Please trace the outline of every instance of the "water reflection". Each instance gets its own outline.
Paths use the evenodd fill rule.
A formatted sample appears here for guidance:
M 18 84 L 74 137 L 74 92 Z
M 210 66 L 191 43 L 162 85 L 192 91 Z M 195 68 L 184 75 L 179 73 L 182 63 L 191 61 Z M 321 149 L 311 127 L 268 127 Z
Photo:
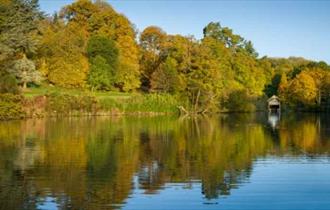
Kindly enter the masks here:
M 280 121 L 280 112 L 269 112 L 268 117 L 268 122 L 273 129 L 274 129 L 275 131 L 276 127 L 277 129 Z
M 280 120 L 274 116 L 270 117 L 266 114 L 242 114 L 238 115 L 223 115 L 211 118 L 196 118 L 180 120 L 172 117 L 138 118 L 94 118 L 48 119 L 6 122 L 0 123 L 0 209 L 46 209 L 63 208 L 82 209 L 113 209 L 124 208 L 130 200 L 140 198 L 144 195 L 153 195 L 168 192 L 169 186 L 187 191 L 198 192 L 203 204 L 218 204 L 221 197 L 228 197 L 232 191 L 249 182 L 254 169 L 255 160 L 265 159 L 270 156 L 278 156 L 303 157 L 309 159 L 317 157 L 327 157 L 330 147 L 330 123 L 327 117 L 314 115 L 282 116 Z

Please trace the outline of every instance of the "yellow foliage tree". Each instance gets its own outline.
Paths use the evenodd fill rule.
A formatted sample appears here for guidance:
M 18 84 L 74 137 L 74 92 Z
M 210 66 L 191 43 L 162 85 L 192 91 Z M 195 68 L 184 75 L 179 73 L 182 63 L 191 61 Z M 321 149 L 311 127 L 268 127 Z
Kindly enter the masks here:
M 103 1 L 97 1 L 94 3 L 89 0 L 78 0 L 77 2 L 65 7 L 62 11 L 62 15 L 69 23 L 78 25 L 82 28 L 81 30 L 86 32 L 86 40 L 92 35 L 100 35 L 106 37 L 115 41 L 119 52 L 119 61 L 118 68 L 115 75 L 117 76 L 115 84 L 118 88 L 125 92 L 134 90 L 140 87 L 139 53 L 138 46 L 135 39 L 136 35 L 135 29 L 129 20 L 124 16 L 118 13 L 107 3 Z
M 64 25 L 60 23 L 56 26 L 48 25 L 43 32 L 43 36 L 41 53 L 44 57 L 42 59 L 42 66 L 43 74 L 48 77 L 49 82 L 59 86 L 66 87 L 84 87 L 85 85 L 89 66 L 88 61 L 84 54 L 86 42 L 83 29 L 82 31 L 78 24 L 72 24 Z
M 295 103 L 310 106 L 312 106 L 316 104 L 317 97 L 318 91 L 316 84 L 313 78 L 309 74 L 305 72 L 301 72 L 296 78 L 292 80 L 288 87 L 290 91 L 290 96 Z

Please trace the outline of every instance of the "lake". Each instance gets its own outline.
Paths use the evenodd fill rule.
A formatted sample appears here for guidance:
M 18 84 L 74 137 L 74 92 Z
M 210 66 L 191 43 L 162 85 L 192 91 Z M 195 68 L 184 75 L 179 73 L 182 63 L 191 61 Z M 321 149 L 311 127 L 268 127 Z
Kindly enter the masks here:
M 165 116 L 155 117 L 115 117 L 46 119 L 0 122 L 0 209 L 114 209 L 132 210 L 217 209 L 249 209 L 253 210 L 278 209 L 330 209 L 330 115 L 302 114 L 277 116 L 264 113 L 256 114 L 230 114 L 211 117 L 183 118 Z

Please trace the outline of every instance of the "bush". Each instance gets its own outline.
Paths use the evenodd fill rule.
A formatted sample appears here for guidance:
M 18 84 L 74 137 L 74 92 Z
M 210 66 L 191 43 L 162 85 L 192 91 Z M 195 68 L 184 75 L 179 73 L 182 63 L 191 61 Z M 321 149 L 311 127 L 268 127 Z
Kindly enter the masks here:
M 131 97 L 124 107 L 124 111 L 129 112 L 136 112 L 134 111 L 143 112 L 151 112 L 172 113 L 177 111 L 177 109 L 178 103 L 174 96 L 167 94 L 150 94 L 146 95 L 138 95 Z
M 0 73 L 0 93 L 8 93 L 17 94 L 19 91 L 16 79 L 14 76 L 4 71 L 3 71 L 1 72 Z
M 25 113 L 22 107 L 23 97 L 19 95 L 15 95 L 11 94 L 7 93 L 9 94 L 0 94 L 0 120 L 20 119 L 25 117 Z
M 178 111 L 177 109 L 178 103 L 177 99 L 173 96 L 168 94 L 151 94 L 143 95 L 137 94 L 127 99 L 120 99 L 104 98 L 99 101 L 99 109 L 108 111 L 112 110 L 116 110 L 127 113 L 140 112 L 149 112 L 170 113 L 174 113 Z
M 95 98 L 91 96 L 85 96 L 87 95 L 79 96 L 72 95 L 66 94 L 52 93 L 47 96 L 47 104 L 46 108 L 47 112 L 51 114 L 62 115 L 68 115 L 74 113 L 78 115 L 82 113 L 86 113 L 86 112 L 90 113 L 95 112 L 96 103 L 97 103 Z
M 230 94 L 229 95 L 228 99 L 225 103 L 225 106 L 229 111 L 234 112 L 251 112 L 256 111 L 256 107 L 254 103 L 255 100 L 244 90 L 237 90 L 239 91 L 235 91 Z

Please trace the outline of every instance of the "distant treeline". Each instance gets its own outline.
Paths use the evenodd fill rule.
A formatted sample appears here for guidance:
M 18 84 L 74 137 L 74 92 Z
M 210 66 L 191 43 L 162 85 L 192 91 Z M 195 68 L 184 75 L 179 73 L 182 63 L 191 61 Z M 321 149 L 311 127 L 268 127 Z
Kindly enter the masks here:
M 324 62 L 315 62 L 300 58 L 276 58 L 259 57 L 251 42 L 236 34 L 229 27 L 224 27 L 218 22 L 211 22 L 203 30 L 203 38 L 198 40 L 191 36 L 169 35 L 160 28 L 155 26 L 148 27 L 141 32 L 137 31 L 133 24 L 123 15 L 118 13 L 105 1 L 78 0 L 50 16 L 43 13 L 39 8 L 38 0 L 0 0 L 0 92 L 17 94 L 28 86 L 39 86 L 50 85 L 68 88 L 87 89 L 98 91 L 111 91 L 157 93 L 167 93 L 177 97 L 185 109 L 197 113 L 223 110 L 234 111 L 252 111 L 258 109 L 260 102 L 273 95 L 278 95 L 285 106 L 293 109 L 324 110 L 330 102 L 330 67 Z

